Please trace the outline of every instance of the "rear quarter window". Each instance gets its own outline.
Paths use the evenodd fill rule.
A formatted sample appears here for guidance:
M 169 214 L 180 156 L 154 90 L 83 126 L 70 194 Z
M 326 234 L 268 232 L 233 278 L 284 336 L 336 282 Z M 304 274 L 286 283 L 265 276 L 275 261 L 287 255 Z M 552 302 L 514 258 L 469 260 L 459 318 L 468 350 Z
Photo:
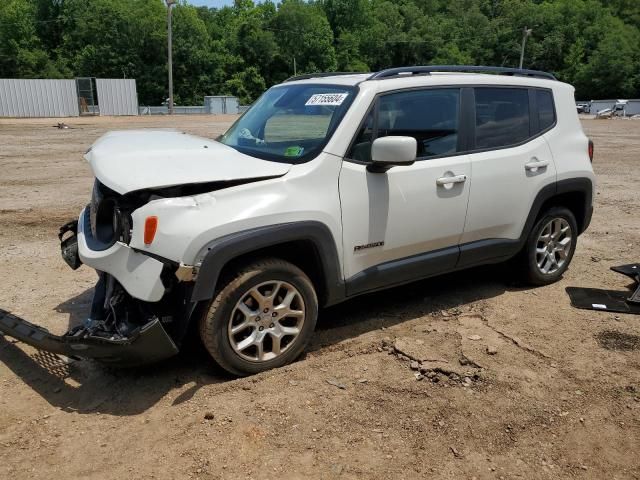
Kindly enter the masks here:
M 553 126 L 556 120 L 553 96 L 551 91 L 547 90 L 538 90 L 536 92 L 536 99 L 538 111 L 538 123 L 540 131 L 544 131 Z

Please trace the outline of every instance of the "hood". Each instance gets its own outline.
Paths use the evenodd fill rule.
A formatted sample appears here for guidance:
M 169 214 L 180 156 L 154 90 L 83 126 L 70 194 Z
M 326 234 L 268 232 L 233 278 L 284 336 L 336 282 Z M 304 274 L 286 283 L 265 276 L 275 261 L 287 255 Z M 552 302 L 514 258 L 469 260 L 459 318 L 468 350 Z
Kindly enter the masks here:
M 282 176 L 292 168 L 290 164 L 266 161 L 243 154 L 232 148 L 213 140 L 186 134 L 173 130 L 129 130 L 109 132 L 96 141 L 85 156 L 98 180 L 112 190 L 121 194 L 144 189 L 152 189 L 180 185 L 253 179 Z

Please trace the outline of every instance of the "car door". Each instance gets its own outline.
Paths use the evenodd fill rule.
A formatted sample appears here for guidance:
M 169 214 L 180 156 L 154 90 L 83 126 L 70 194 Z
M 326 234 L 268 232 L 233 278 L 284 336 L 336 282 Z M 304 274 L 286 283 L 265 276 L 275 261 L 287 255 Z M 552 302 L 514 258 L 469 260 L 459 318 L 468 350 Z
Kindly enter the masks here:
M 457 261 L 459 240 L 463 231 L 469 193 L 470 164 L 467 157 L 458 155 L 462 141 L 459 134 L 461 103 L 461 92 L 459 88 L 433 88 L 402 91 L 381 95 L 367 116 L 343 162 L 339 180 L 343 230 L 344 271 L 349 295 L 409 281 L 453 269 Z M 396 166 L 383 173 L 374 173 L 367 170 L 370 159 L 372 142 L 377 138 L 391 135 L 415 137 L 418 144 L 417 161 L 410 166 Z
M 556 183 L 556 170 L 552 154 L 543 134 L 556 124 L 551 90 L 514 87 L 476 87 L 474 91 L 475 131 L 472 148 L 475 152 L 469 154 L 473 179 L 464 231 L 461 241 L 461 254 L 459 266 L 467 266 L 511 255 L 517 252 L 520 238 L 535 197 L 544 187 Z

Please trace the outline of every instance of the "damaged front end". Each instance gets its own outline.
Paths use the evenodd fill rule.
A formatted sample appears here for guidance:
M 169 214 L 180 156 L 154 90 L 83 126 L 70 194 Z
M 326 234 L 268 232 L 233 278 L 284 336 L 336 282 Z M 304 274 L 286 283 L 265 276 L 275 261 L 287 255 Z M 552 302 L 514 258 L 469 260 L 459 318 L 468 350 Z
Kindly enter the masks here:
M 47 330 L 0 309 L 0 332 L 15 338 L 38 349 L 78 359 L 93 359 L 106 364 L 121 366 L 135 366 L 157 362 L 177 354 L 195 307 L 190 301 L 192 284 L 181 270 L 181 266 L 148 257 L 135 252 L 127 245 L 130 235 L 130 212 L 147 199 L 142 199 L 132 205 L 131 199 L 123 196 L 114 200 L 114 195 L 103 200 L 96 186 L 91 203 L 81 214 L 79 220 L 61 226 L 59 235 L 62 258 L 75 271 L 83 262 L 96 269 L 99 278 L 95 288 L 91 309 L 86 320 L 63 335 L 54 335 Z M 131 291 L 155 297 L 152 301 L 135 298 L 126 290 L 135 286 Z M 117 275 L 124 279 L 125 287 L 116 279 Z M 149 271 L 157 277 L 149 277 Z
M 136 366 L 153 363 L 170 357 L 178 353 L 178 347 L 173 339 L 182 337 L 184 329 L 174 324 L 176 317 L 183 312 L 170 312 L 166 302 L 150 304 L 134 299 L 108 274 L 99 271 L 99 280 L 96 286 L 91 309 L 91 316 L 82 324 L 74 327 L 62 336 L 54 335 L 44 328 L 33 324 L 10 313 L 0 309 L 0 331 L 38 349 L 78 359 L 93 359 L 103 363 L 121 367 Z
M 170 299 L 176 295 L 168 294 L 163 302 L 149 303 L 132 298 L 112 276 L 103 272 L 98 272 L 99 279 L 96 285 L 89 318 L 82 324 L 71 329 L 62 338 L 72 340 L 69 344 L 74 351 L 76 356 L 95 359 L 107 363 L 128 366 L 152 363 L 168 358 L 178 353 L 178 348 L 170 333 L 180 339 L 181 335 L 176 331 L 182 312 L 174 307 L 179 300 L 171 305 Z M 104 348 L 107 344 L 113 348 Z M 88 345 L 82 341 L 89 341 Z
M 73 358 L 92 359 L 108 364 L 120 366 L 136 366 L 156 362 L 174 355 L 178 352 L 177 347 L 161 325 L 159 320 L 155 319 L 139 328 L 126 337 L 99 329 L 88 329 L 80 328 L 61 336 L 53 335 L 47 330 L 0 309 L 0 331 L 38 349 L 43 350 Z

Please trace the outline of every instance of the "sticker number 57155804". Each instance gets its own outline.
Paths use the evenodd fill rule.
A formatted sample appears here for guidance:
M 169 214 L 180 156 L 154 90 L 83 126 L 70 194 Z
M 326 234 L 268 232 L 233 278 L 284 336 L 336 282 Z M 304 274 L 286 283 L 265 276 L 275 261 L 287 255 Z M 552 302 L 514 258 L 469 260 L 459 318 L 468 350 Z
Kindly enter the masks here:
M 342 104 L 348 95 L 348 93 L 324 93 L 322 94 L 315 94 L 310 97 L 305 104 L 307 106 L 338 106 Z

